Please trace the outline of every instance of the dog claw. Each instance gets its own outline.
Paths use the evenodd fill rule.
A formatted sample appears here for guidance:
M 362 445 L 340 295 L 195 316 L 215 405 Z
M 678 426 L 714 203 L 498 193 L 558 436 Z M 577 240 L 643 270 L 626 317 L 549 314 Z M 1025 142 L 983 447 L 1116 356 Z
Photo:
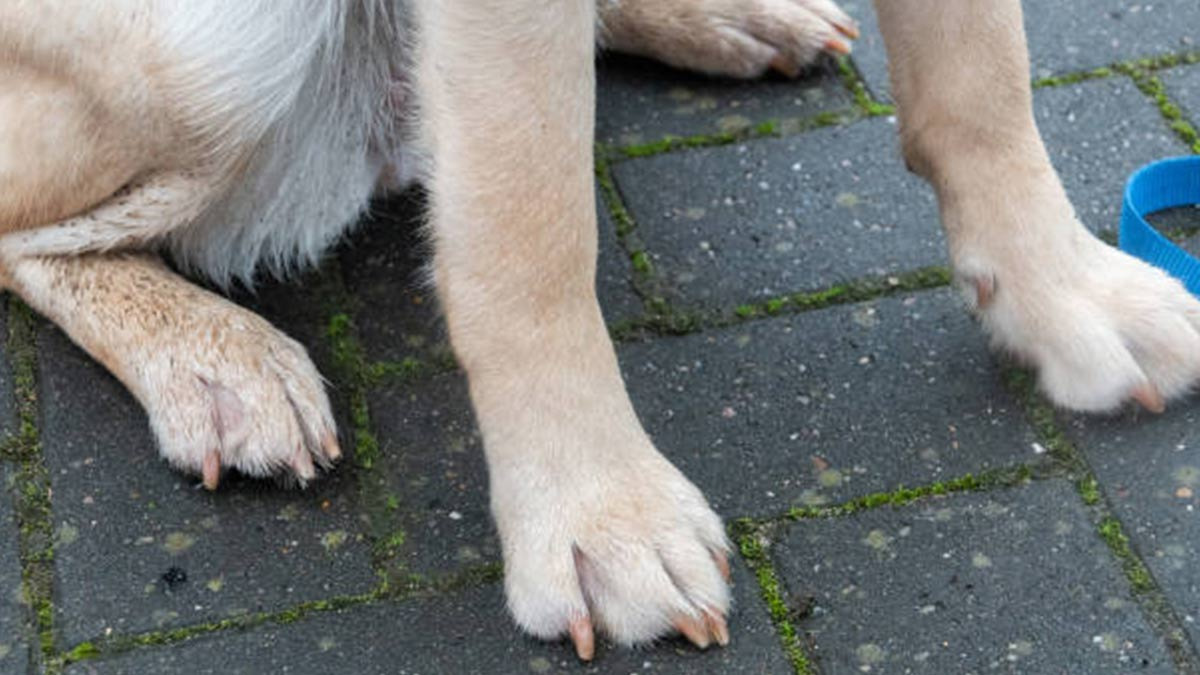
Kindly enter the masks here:
M 704 610 L 705 621 L 708 627 L 709 631 L 715 639 L 718 645 L 724 647 L 728 645 L 730 641 L 730 637 L 726 621 L 722 615 L 712 608 Z
M 306 449 L 299 446 L 293 454 L 290 464 L 298 479 L 302 482 L 310 480 L 315 477 L 315 468 L 311 457 Z
M 697 618 L 685 615 L 681 615 L 674 620 L 674 627 L 692 643 L 698 648 L 702 650 L 707 648 L 711 641 L 708 628 L 706 625 L 707 621 L 703 621 Z
M 984 309 L 989 306 L 993 298 L 995 291 L 995 280 L 990 274 L 976 279 L 975 284 L 977 295 L 976 305 L 978 309 Z
M 782 54 L 776 54 L 769 63 L 770 68 L 789 78 L 795 78 L 799 76 L 800 72 L 800 68 L 789 59 Z
M 585 615 L 570 622 L 569 627 L 569 634 L 578 658 L 583 661 L 591 661 L 594 656 L 594 631 L 589 617 Z
M 202 470 L 203 484 L 206 489 L 211 491 L 216 489 L 218 485 L 220 474 L 220 458 L 217 450 L 211 450 L 206 453 L 202 463 Z
M 713 550 L 711 553 L 713 559 L 721 575 L 726 582 L 727 583 L 731 583 L 731 571 L 727 556 L 724 552 Z
M 824 43 L 824 48 L 828 51 L 843 55 L 849 55 L 851 52 L 851 48 L 849 44 L 837 38 L 831 38 Z
M 1165 408 L 1165 403 L 1161 394 L 1153 384 L 1148 383 L 1137 387 L 1131 393 L 1131 397 L 1148 411 L 1155 414 L 1160 414 L 1164 412 Z
M 859 38 L 860 34 L 858 27 L 852 22 L 836 22 L 834 25 L 836 29 L 844 35 L 852 39 L 856 39 Z
M 322 449 L 326 456 L 331 460 L 338 460 L 342 454 L 335 434 L 329 433 L 324 436 L 321 442 Z

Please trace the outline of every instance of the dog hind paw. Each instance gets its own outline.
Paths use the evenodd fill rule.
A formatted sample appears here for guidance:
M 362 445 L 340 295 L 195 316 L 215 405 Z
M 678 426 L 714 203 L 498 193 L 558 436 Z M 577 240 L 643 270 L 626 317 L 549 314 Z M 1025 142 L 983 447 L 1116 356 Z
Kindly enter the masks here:
M 194 330 L 193 335 L 205 336 L 158 346 L 140 368 L 142 397 L 163 456 L 177 468 L 202 476 L 205 488 L 216 489 L 222 471 L 231 468 L 256 477 L 280 475 L 291 477 L 302 485 L 316 476 L 317 468 L 328 466 L 340 456 L 334 420 L 322 380 L 303 347 L 260 318 L 238 308 Z
M 743 78 L 758 77 L 770 68 L 793 78 L 822 53 L 846 54 L 851 50 L 847 39 L 859 36 L 855 21 L 830 0 L 621 0 L 601 5 L 604 41 L 611 48 L 654 58 L 670 65 L 712 74 Z

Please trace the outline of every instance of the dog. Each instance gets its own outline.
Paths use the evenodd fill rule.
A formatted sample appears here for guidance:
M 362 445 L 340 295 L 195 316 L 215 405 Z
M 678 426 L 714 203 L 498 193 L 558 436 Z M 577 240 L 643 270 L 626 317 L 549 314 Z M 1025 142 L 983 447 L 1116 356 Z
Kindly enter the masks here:
M 161 262 L 160 255 L 219 284 L 311 263 L 356 220 L 373 194 L 419 179 L 429 189 L 432 276 L 484 439 L 493 512 L 502 543 L 508 608 L 521 628 L 542 639 L 570 637 L 580 658 L 592 659 L 597 633 L 628 645 L 678 631 L 700 647 L 729 641 L 728 541 L 721 522 L 698 490 L 653 447 L 629 402 L 594 292 L 597 245 L 592 156 L 596 44 L 721 76 L 754 77 L 770 68 L 793 75 L 822 52 L 846 52 L 857 29 L 830 0 L 301 0 L 286 5 L 265 0 L 114 0 L 104 3 L 10 0 L 0 5 L 0 283 L 61 328 L 124 384 L 144 406 L 163 457 L 213 490 L 224 470 L 309 480 L 341 455 L 323 381 L 301 346 L 249 311 L 191 283 Z M 1041 390 L 1060 407 L 1106 411 L 1132 400 L 1155 412 L 1200 380 L 1200 305 L 1172 278 L 1099 242 L 1078 221 L 1048 158 L 1032 116 L 1029 68 L 1019 0 L 876 0 L 897 105 L 902 156 L 936 190 L 957 286 L 998 348 L 1019 355 L 1038 371 Z

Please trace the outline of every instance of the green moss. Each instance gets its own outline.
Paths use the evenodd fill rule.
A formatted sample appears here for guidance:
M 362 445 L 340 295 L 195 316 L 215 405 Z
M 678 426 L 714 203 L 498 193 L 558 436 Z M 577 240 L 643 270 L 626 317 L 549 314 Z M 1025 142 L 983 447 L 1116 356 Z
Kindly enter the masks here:
M 733 312 L 739 320 L 778 314 L 785 310 L 808 311 L 836 305 L 871 300 L 899 293 L 925 290 L 947 286 L 951 280 L 951 271 L 943 266 L 932 266 L 915 270 L 904 274 L 864 278 L 818 290 L 802 292 L 770 299 L 763 303 L 739 305 Z
M 892 491 L 869 494 L 837 505 L 804 507 L 793 507 L 785 516 L 792 520 L 846 516 L 864 510 L 887 506 L 896 507 L 905 505 L 919 500 L 956 493 L 980 491 L 1023 484 L 1032 478 L 1032 471 L 1029 467 L 1022 465 L 1015 467 L 988 471 L 978 475 L 968 474 L 958 478 L 913 488 L 900 487 Z
M 850 57 L 844 56 L 838 59 L 838 68 L 843 84 L 853 97 L 857 108 L 868 117 L 887 116 L 895 113 L 895 107 L 875 101 L 870 95 L 865 83 Z
M 651 274 L 653 270 L 649 257 L 645 251 L 637 250 L 630 255 L 631 264 L 634 270 L 637 274 L 647 275 Z
M 61 658 L 64 662 L 69 663 L 95 658 L 101 654 L 100 650 L 96 645 L 91 642 L 83 642 L 63 654 Z
M 1183 118 L 1182 112 L 1179 106 L 1169 99 L 1162 81 L 1144 66 L 1124 67 L 1124 72 L 1131 77 L 1139 89 L 1146 95 L 1152 99 L 1170 128 L 1194 153 L 1200 154 L 1200 134 L 1191 122 Z
M 18 526 L 23 598 L 32 609 L 38 642 L 43 658 L 49 662 L 55 651 L 53 624 L 54 612 L 52 603 L 54 544 L 51 510 L 49 474 L 43 461 L 37 424 L 38 417 L 36 324 L 32 311 L 13 296 L 9 296 L 6 347 L 12 370 L 14 396 L 19 424 L 17 434 L 5 443 L 5 455 L 18 462 L 14 483 L 16 519 Z
M 822 127 L 853 121 L 860 114 L 855 111 L 839 110 L 841 111 L 825 111 L 809 117 L 767 120 L 735 130 L 687 136 L 669 135 L 655 141 L 618 147 L 614 152 L 621 159 L 641 159 L 679 150 L 710 147 L 717 147 L 743 141 L 756 139 L 778 137 L 785 135 L 796 134 Z
M 1032 84 L 1034 88 L 1053 87 L 1075 84 L 1090 80 L 1107 78 L 1115 74 L 1114 68 L 1101 67 L 1089 70 L 1080 71 L 1054 76 L 1041 78 L 1034 80 Z
M 813 669 L 808 657 L 804 650 L 798 633 L 793 624 L 793 619 L 784 598 L 784 593 L 778 576 L 760 540 L 760 533 L 743 525 L 734 529 L 742 531 L 736 538 L 741 555 L 754 574 L 758 584 L 761 597 L 768 609 L 769 614 L 786 653 L 797 675 L 808 675 Z
M 1115 517 L 1109 516 L 1101 520 L 1097 527 L 1098 533 L 1121 564 L 1132 589 L 1135 593 L 1145 593 L 1155 590 L 1155 585 L 1153 579 L 1148 569 L 1141 559 L 1135 555 L 1119 521 Z
M 1094 475 L 1088 474 L 1079 480 L 1076 485 L 1079 493 L 1085 504 L 1090 505 L 1095 505 L 1099 503 L 1101 498 L 1098 482 Z

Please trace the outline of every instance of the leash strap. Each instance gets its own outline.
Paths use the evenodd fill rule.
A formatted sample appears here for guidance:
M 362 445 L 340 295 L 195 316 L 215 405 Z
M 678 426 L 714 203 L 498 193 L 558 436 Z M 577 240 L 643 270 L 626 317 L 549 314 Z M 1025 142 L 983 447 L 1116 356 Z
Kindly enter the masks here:
M 1119 233 L 1119 248 L 1162 269 L 1181 280 L 1192 295 L 1200 295 L 1200 261 L 1156 231 L 1145 219 L 1146 215 L 1163 209 L 1200 203 L 1200 156 L 1188 156 L 1162 160 L 1146 165 L 1132 175 L 1125 189 Z

